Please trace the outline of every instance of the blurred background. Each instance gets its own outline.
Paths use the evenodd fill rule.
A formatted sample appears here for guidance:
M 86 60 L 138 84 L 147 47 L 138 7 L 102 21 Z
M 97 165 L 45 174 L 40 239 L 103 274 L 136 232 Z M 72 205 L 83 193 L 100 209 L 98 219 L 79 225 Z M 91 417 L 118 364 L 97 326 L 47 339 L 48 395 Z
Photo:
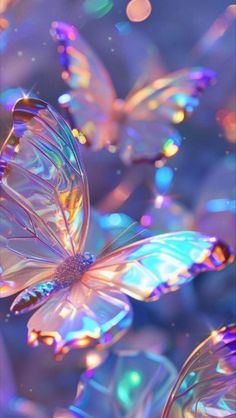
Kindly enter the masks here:
M 235 247 L 235 209 L 236 169 L 235 150 L 236 139 L 235 124 L 235 9 L 229 0 L 206 0 L 202 3 L 191 0 L 166 0 L 150 1 L 150 15 L 142 21 L 135 23 L 127 13 L 127 0 L 30 0 L 8 1 L 0 0 L 0 140 L 4 140 L 11 126 L 11 104 L 17 87 L 52 104 L 61 112 L 56 99 L 68 89 L 63 81 L 55 44 L 49 33 L 51 22 L 59 19 L 75 25 L 103 62 L 110 75 L 119 98 L 125 98 L 138 79 L 147 77 L 147 68 L 151 68 L 152 76 L 159 77 L 184 67 L 205 66 L 217 72 L 217 82 L 206 90 L 197 109 L 190 119 L 177 126 L 184 140 L 179 152 L 166 163 L 174 176 L 167 186 L 172 206 L 160 210 L 154 205 L 161 179 L 155 179 L 156 168 L 145 164 L 125 167 L 117 155 L 104 150 L 97 152 L 82 147 L 83 158 L 89 181 L 91 206 L 104 213 L 111 210 L 124 213 L 158 233 L 181 229 L 185 226 L 218 235 Z M 213 330 L 234 321 L 236 312 L 235 277 L 235 264 L 221 272 L 203 274 L 179 291 L 165 296 L 159 301 L 148 304 L 132 301 L 134 308 L 134 331 L 151 326 L 160 350 L 179 368 L 193 348 Z M 54 362 L 51 349 L 43 347 L 33 349 L 26 346 L 28 315 L 14 317 L 8 313 L 12 297 L 0 303 L 0 329 L 12 370 L 11 391 L 47 407 L 49 417 L 56 406 L 65 406 L 72 400 L 83 364 L 80 352 L 73 351 L 61 362 Z M 112 191 L 117 187 L 122 187 L 127 180 L 129 184 L 125 198 L 115 205 L 111 204 Z M 1 360 L 0 380 L 10 373 L 6 362 Z M 145 217 L 153 209 L 150 223 L 145 222 Z

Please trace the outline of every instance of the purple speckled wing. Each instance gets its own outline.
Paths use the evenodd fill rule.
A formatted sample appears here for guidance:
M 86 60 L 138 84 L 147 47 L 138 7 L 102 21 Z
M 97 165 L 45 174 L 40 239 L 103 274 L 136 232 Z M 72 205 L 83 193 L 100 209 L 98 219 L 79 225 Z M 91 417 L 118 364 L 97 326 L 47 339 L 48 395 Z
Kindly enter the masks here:
M 0 296 L 8 296 L 34 283 L 50 278 L 56 266 L 66 257 L 82 250 L 86 236 L 88 213 L 88 198 L 86 178 L 79 159 L 78 146 L 66 122 L 48 105 L 42 101 L 34 99 L 22 99 L 16 103 L 13 112 L 13 128 L 2 148 L 0 158 L 0 184 L 1 198 L 0 202 L 1 222 L 0 230 L 1 246 L 1 267 Z
M 215 238 L 206 236 L 197 232 L 186 231 L 161 235 L 147 238 L 131 244 L 115 251 L 92 264 L 83 277 L 83 281 L 90 286 L 103 283 L 112 287 L 118 288 L 122 291 L 134 298 L 147 301 L 158 299 L 161 295 L 177 289 L 194 278 L 200 272 L 219 269 L 232 260 L 231 250 L 227 245 Z
M 116 96 L 113 86 L 108 73 L 103 65 L 96 55 L 74 27 L 68 24 L 61 22 L 53 22 L 51 31 L 53 39 L 58 43 L 58 51 L 62 68 L 62 78 L 67 83 L 71 90 L 67 93 L 60 96 L 59 101 L 60 105 L 66 109 L 73 128 L 77 128 L 83 132 L 89 144 L 95 149 L 103 147 L 109 139 L 111 124 L 111 111 L 113 102 Z
M 236 326 L 228 326 L 212 332 L 211 335 L 198 346 L 189 357 L 180 371 L 178 379 L 170 395 L 162 416 L 164 418 L 186 418 L 191 417 L 195 418 L 208 417 L 230 417 L 232 418 L 236 416 L 236 400 L 235 395 L 236 373 Z
M 177 152 L 181 144 L 181 138 L 179 134 L 171 125 L 180 123 L 188 116 L 190 116 L 199 103 L 199 96 L 215 78 L 215 74 L 211 70 L 203 68 L 193 68 L 191 69 L 183 69 L 178 72 L 170 74 L 164 78 L 155 80 L 150 84 L 128 96 L 124 104 L 123 111 L 125 115 L 125 121 L 122 128 L 120 143 L 120 152 L 122 160 L 127 164 L 146 160 L 151 162 L 163 158 L 169 158 Z

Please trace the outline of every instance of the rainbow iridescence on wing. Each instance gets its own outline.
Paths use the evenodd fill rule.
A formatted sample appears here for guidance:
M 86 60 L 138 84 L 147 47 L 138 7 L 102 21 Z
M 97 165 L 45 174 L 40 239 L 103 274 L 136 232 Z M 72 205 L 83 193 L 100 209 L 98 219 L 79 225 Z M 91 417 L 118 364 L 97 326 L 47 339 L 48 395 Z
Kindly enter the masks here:
M 87 371 L 81 378 L 78 385 L 76 399 L 68 409 L 72 417 L 80 417 L 93 418 L 97 417 L 110 418 L 140 418 L 142 417 L 155 418 L 160 415 L 168 394 L 172 386 L 177 374 L 174 366 L 166 357 L 147 352 L 127 351 L 120 351 L 115 353 L 111 353 L 107 360 L 101 366 L 94 370 Z M 67 417 L 68 411 L 64 411 L 55 415 L 54 418 L 62 418 Z
M 236 377 L 236 326 L 232 325 L 212 332 L 210 336 L 197 347 L 189 357 L 182 368 L 174 388 L 171 393 L 164 411 L 162 418 L 187 418 L 216 417 L 236 417 L 236 401 L 235 397 Z

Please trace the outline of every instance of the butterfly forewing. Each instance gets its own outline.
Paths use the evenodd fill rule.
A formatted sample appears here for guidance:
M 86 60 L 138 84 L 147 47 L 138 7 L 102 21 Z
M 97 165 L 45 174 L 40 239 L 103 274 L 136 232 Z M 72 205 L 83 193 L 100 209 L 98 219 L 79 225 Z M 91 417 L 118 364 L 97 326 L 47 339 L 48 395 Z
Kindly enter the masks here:
M 212 332 L 211 336 L 202 342 L 192 353 L 188 358 L 179 374 L 177 381 L 170 395 L 162 416 L 162 418 L 187 418 L 190 416 L 194 418 L 203 417 L 236 417 L 235 387 L 236 371 L 236 363 L 235 359 L 236 349 L 236 327 L 232 325 Z
M 38 278 L 43 279 L 51 274 L 52 263 L 58 263 L 68 256 L 82 250 L 86 236 L 88 213 L 88 198 L 86 178 L 79 159 L 76 141 L 72 135 L 68 126 L 47 104 L 39 100 L 31 99 L 21 99 L 15 106 L 13 113 L 14 126 L 11 133 L 2 148 L 0 164 L 1 180 L 0 184 L 1 192 L 1 213 L 4 221 L 1 226 L 1 233 L 3 245 L 2 288 L 6 276 L 8 281 L 14 281 L 11 285 L 11 294 L 21 288 L 33 283 Z M 26 265 L 30 277 L 30 265 L 32 269 L 32 274 L 30 282 L 25 277 L 21 279 L 21 269 L 25 269 Z M 35 274 L 34 269 L 43 269 L 48 265 L 48 275 Z M 12 261 L 10 268 L 6 255 L 8 254 Z
M 231 260 L 231 251 L 226 245 L 215 238 L 208 237 L 196 232 L 187 231 L 173 234 L 167 234 L 148 238 L 122 248 L 95 262 L 85 274 L 83 279 L 89 286 L 89 283 L 102 282 L 112 286 L 120 288 L 120 290 L 137 299 L 144 300 L 156 300 L 163 294 L 176 289 L 193 278 L 199 273 L 203 271 L 218 269 Z
M 74 128 L 80 129 L 84 134 L 92 147 L 97 148 L 104 146 L 105 142 L 109 139 L 111 125 L 111 111 L 113 102 L 116 96 L 113 86 L 108 73 L 102 63 L 74 27 L 62 22 L 53 22 L 51 31 L 53 38 L 58 44 L 58 51 L 62 68 L 62 77 L 71 89 L 67 94 L 62 95 L 59 99 L 61 106 L 67 109 L 69 117 Z

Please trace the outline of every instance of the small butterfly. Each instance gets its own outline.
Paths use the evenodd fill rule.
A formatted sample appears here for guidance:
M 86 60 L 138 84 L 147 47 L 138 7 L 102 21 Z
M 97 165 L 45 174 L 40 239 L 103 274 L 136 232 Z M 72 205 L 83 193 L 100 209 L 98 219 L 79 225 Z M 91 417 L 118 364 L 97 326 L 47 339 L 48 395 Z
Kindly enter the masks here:
M 194 350 L 188 358 L 179 374 L 178 379 L 170 395 L 163 413 L 162 418 L 186 418 L 191 417 L 195 418 L 202 417 L 236 417 L 236 411 L 235 389 L 236 373 L 236 326 L 232 325 L 215 331 Z
M 78 128 L 86 136 L 80 137 L 80 142 L 89 145 L 95 150 L 106 147 L 112 152 L 118 150 L 120 157 L 124 164 L 128 164 L 144 161 L 155 162 L 159 160 L 164 160 L 174 155 L 179 149 L 181 142 L 181 136 L 173 125 L 181 122 L 199 105 L 199 95 L 215 78 L 213 71 L 203 68 L 184 69 L 168 75 L 162 79 L 157 79 L 139 88 L 134 88 L 125 100 L 118 99 L 113 85 L 108 73 L 102 63 L 74 27 L 62 22 L 53 22 L 51 31 L 54 40 L 58 42 L 58 50 L 62 67 L 62 77 L 71 90 L 59 97 L 59 104 L 67 110 L 67 114 L 73 128 L 74 135 L 78 136 Z
M 122 336 L 132 322 L 132 309 L 126 294 L 140 300 L 149 301 L 158 299 L 162 294 L 175 290 L 202 271 L 219 269 L 232 260 L 232 255 L 229 247 L 215 238 L 189 231 L 146 238 L 123 247 L 95 261 L 93 256 L 88 252 L 83 252 L 88 228 L 89 210 L 89 200 L 87 180 L 79 155 L 79 145 L 66 122 L 51 106 L 41 100 L 24 98 L 18 101 L 13 110 L 13 128 L 2 148 L 0 158 L 0 189 L 1 193 L 0 208 L 1 221 L 0 296 L 5 297 L 21 291 L 11 306 L 12 313 L 26 312 L 34 308 L 39 307 L 28 322 L 28 337 L 30 345 L 37 345 L 40 341 L 48 345 L 54 345 L 56 353 L 65 353 L 72 347 L 102 347 L 112 343 Z
M 112 351 L 107 359 L 100 367 L 86 372 L 81 376 L 77 389 L 76 398 L 67 410 L 62 410 L 56 411 L 54 418 L 73 418 L 77 417 L 96 418 L 154 418 L 159 417 L 167 399 L 167 395 L 172 387 L 177 376 L 177 371 L 173 364 L 165 357 L 154 353 L 148 350 L 147 351 L 126 349 L 126 350 Z

